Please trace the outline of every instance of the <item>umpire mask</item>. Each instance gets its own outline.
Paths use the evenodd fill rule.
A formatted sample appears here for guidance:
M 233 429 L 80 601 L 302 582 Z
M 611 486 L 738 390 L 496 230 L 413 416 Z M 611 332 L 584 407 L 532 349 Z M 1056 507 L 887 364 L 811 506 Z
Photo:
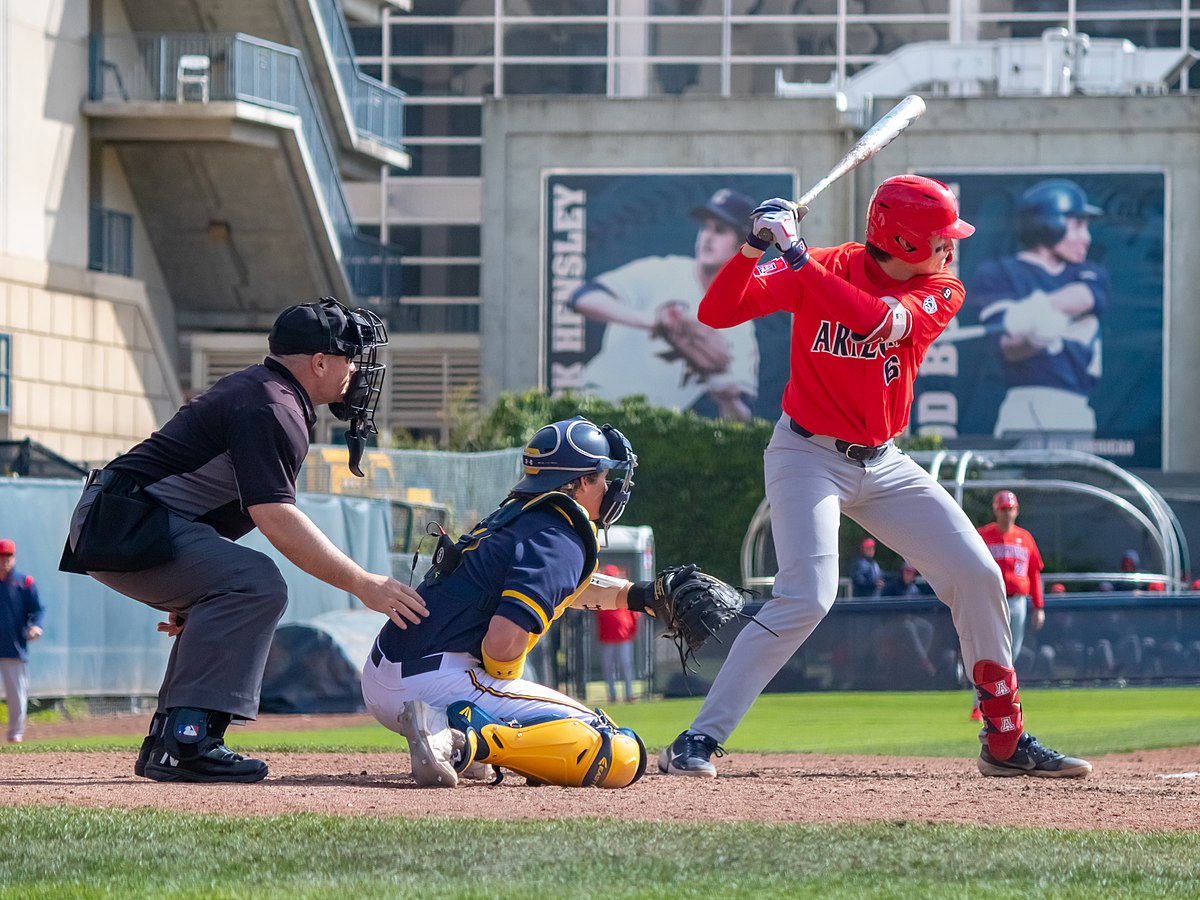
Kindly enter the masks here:
M 354 361 L 357 369 L 342 400 L 329 404 L 330 411 L 337 419 L 351 423 L 345 437 L 349 452 L 348 466 L 355 476 L 365 477 L 360 465 L 368 436 L 377 433 L 374 417 L 381 394 L 386 364 L 377 361 L 377 349 L 388 344 L 388 338 L 384 324 L 378 315 L 364 308 L 350 310 L 333 298 L 322 298 L 317 305 L 330 338 L 330 352 L 343 355 Z

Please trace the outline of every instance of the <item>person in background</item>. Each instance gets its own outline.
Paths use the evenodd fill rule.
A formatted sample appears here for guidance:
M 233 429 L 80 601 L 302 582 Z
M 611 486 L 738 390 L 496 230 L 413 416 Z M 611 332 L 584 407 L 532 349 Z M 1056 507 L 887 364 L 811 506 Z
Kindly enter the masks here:
M 1042 629 L 1045 621 L 1044 602 L 1041 576 L 1043 562 L 1033 536 L 1026 530 L 1015 525 L 1020 507 L 1013 491 L 1001 490 L 994 495 L 992 503 L 994 521 L 978 529 L 981 536 L 1000 568 L 1004 580 L 1012 639 L 1012 654 L 1015 666 L 1023 646 L 1026 623 L 1031 605 L 1034 630 Z M 976 693 L 970 717 L 974 722 L 983 720 Z
M 906 561 L 902 566 L 899 574 L 888 582 L 885 592 L 886 596 L 905 598 L 925 598 L 934 596 L 928 585 L 917 581 L 919 573 L 917 569 Z
M 9 743 L 19 743 L 23 740 L 26 717 L 28 681 L 27 664 L 27 643 L 40 637 L 43 632 L 41 626 L 43 612 L 37 588 L 32 577 L 15 570 L 16 546 L 12 539 L 2 539 L 0 543 L 0 674 L 3 680 L 8 712 L 7 739 Z
M 853 563 L 851 571 L 852 593 L 853 597 L 880 597 L 885 581 L 881 566 L 875 558 L 876 546 L 874 539 L 867 537 L 860 542 L 860 555 Z
M 638 627 L 639 613 L 628 609 L 602 609 L 596 611 L 602 666 L 609 703 L 616 703 L 618 699 L 616 687 L 618 678 L 624 683 L 624 702 L 635 702 L 633 683 L 633 646 Z M 606 565 L 601 570 L 604 575 L 626 579 L 628 575 L 617 565 Z

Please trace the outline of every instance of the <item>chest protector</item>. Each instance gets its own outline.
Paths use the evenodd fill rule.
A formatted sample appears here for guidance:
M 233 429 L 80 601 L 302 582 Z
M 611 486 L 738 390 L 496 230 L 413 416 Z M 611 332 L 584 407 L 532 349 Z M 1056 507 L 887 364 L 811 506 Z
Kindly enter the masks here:
M 461 565 L 463 554 L 477 547 L 482 540 L 510 525 L 521 515 L 538 508 L 554 509 L 566 519 L 581 539 L 584 551 L 584 563 L 577 581 L 577 590 L 588 582 L 597 564 L 598 550 L 595 530 L 585 511 L 570 496 L 553 490 L 531 498 L 508 500 L 455 543 L 444 533 L 440 535 L 433 556 L 433 562 L 424 577 L 424 583 L 431 586 L 440 584 Z

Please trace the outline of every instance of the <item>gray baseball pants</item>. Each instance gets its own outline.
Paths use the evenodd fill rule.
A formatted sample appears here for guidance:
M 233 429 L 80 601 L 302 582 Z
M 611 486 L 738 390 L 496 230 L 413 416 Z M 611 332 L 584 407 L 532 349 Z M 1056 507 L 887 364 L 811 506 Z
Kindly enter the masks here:
M 287 586 L 276 564 L 265 554 L 221 537 L 211 526 L 170 514 L 170 530 L 176 558 L 166 563 L 140 572 L 90 572 L 91 577 L 118 592 L 164 612 L 177 614 L 184 626 L 173 644 L 158 698 L 158 710 L 187 707 L 228 713 L 232 716 L 253 719 L 257 716 L 263 675 L 275 628 L 287 605 Z M 88 509 L 88 489 L 77 508 L 71 528 L 73 542 Z
M 779 636 L 752 625 L 740 631 L 691 729 L 724 742 L 762 690 L 823 619 L 834 602 L 838 585 L 838 533 L 843 512 L 914 565 L 951 610 L 968 676 L 978 660 L 991 660 L 1004 667 L 1012 664 L 1009 612 L 1001 572 L 974 526 L 949 493 L 909 457 L 895 448 L 865 467 L 834 451 L 832 439 L 800 437 L 783 420 L 776 427 L 764 458 L 766 495 L 770 502 L 773 536 L 779 567 L 771 599 L 763 607 L 757 618 Z

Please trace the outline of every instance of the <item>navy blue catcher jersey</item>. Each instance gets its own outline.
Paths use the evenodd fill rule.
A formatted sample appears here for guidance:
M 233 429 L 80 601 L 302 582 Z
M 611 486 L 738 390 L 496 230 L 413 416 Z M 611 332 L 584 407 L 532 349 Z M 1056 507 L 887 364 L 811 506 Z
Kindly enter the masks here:
M 1036 291 L 1051 293 L 1073 283 L 1082 283 L 1089 288 L 1094 298 L 1093 312 L 1075 318 L 1064 337 L 1057 353 L 1044 350 L 1020 361 L 1004 360 L 1003 367 L 1007 386 L 1038 386 L 1059 388 L 1088 396 L 1100 377 L 1101 338 L 1099 320 L 1109 305 L 1110 283 L 1105 269 L 1091 263 L 1067 264 L 1061 273 L 1055 275 L 1038 266 L 1011 257 L 980 263 L 967 299 L 980 310 L 979 319 L 982 324 L 999 324 L 1013 301 L 1021 301 Z M 1000 334 L 991 338 L 999 355 Z
M 389 620 L 378 636 L 380 651 L 393 662 L 410 660 L 441 652 L 467 652 L 480 658 L 481 645 L 492 617 L 498 613 L 532 634 L 534 643 L 572 602 L 576 594 L 586 586 L 595 565 L 595 535 L 589 523 L 590 549 L 569 516 L 553 502 L 542 502 L 494 531 L 480 526 L 458 543 L 464 550 L 460 566 L 435 584 L 427 577 L 418 588 L 430 614 L 418 624 L 401 629 Z M 555 495 L 572 503 L 565 495 Z

